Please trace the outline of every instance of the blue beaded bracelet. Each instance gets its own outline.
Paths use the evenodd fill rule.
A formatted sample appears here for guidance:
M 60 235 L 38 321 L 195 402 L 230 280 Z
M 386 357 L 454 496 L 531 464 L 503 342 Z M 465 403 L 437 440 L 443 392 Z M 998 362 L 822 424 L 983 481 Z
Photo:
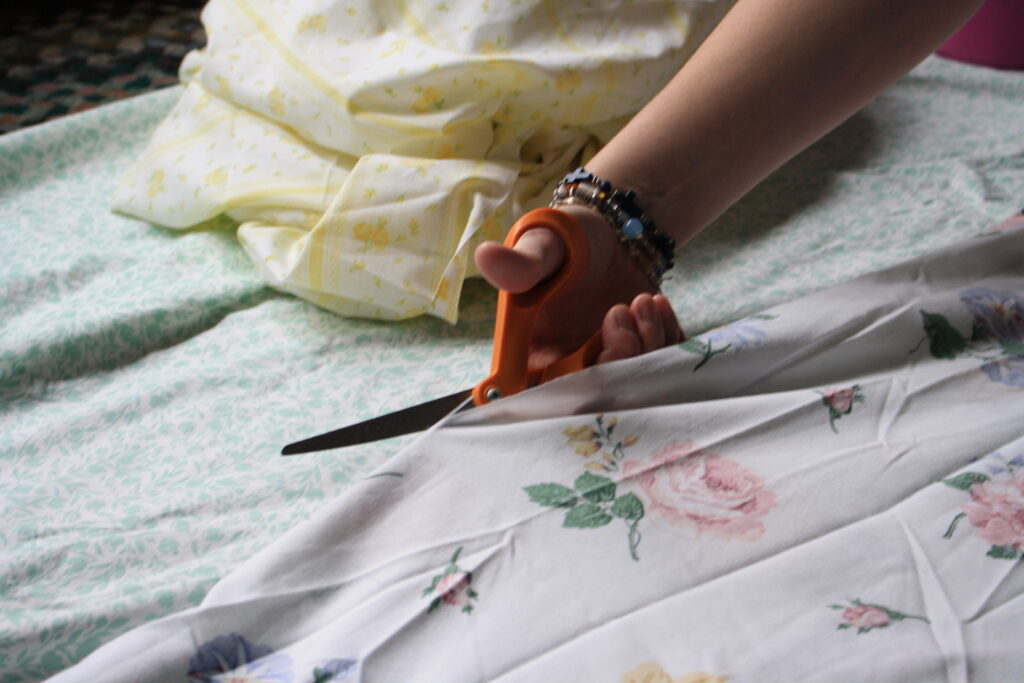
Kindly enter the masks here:
M 647 275 L 655 285 L 660 286 L 665 274 L 674 264 L 675 240 L 659 231 L 652 220 L 646 216 L 636 203 L 636 193 L 632 190 L 622 191 L 580 167 L 563 178 L 557 186 L 550 207 L 555 208 L 566 205 L 582 205 L 596 210 L 605 217 L 616 232 L 620 242 L 641 265 Z

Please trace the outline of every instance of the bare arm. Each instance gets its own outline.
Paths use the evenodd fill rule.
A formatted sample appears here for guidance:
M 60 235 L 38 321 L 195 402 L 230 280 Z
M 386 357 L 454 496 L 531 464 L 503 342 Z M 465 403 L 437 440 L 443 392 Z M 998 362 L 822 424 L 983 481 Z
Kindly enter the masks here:
M 777 167 L 846 119 L 939 46 L 980 7 L 981 0 L 740 0 L 668 85 L 589 163 L 587 169 L 619 186 L 636 188 L 645 208 L 660 228 L 684 243 Z
M 620 187 L 637 189 L 640 204 L 661 229 L 682 245 L 778 166 L 846 119 L 929 54 L 970 17 L 983 0 L 740 0 L 668 85 L 586 165 L 588 170 Z M 533 337 L 537 368 L 580 346 L 600 325 L 606 352 L 598 362 L 636 355 L 675 342 L 679 331 L 670 305 L 662 298 L 651 301 L 651 286 L 619 245 L 602 217 L 586 208 L 569 209 L 590 230 L 588 273 L 574 292 L 546 306 Z M 564 252 L 553 232 L 540 229 L 528 232 L 512 250 L 495 243 L 482 243 L 475 256 L 482 274 L 498 288 L 524 292 L 559 268 Z

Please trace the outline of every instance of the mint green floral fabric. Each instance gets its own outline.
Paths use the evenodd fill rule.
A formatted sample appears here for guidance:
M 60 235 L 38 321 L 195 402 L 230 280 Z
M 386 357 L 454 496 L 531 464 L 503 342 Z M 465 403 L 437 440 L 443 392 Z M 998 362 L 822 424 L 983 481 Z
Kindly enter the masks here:
M 227 680 L 303 681 L 332 661 L 348 660 L 362 682 L 611 681 L 649 661 L 679 673 L 704 671 L 736 683 L 808 681 L 1009 681 L 1024 665 L 1016 627 L 1024 616 L 1024 389 L 988 366 L 1003 344 L 975 345 L 970 356 L 951 357 L 922 342 L 921 310 L 944 317 L 953 331 L 976 325 L 1009 344 L 1024 339 L 1024 225 L 958 244 L 770 309 L 759 345 L 728 349 L 694 372 L 701 357 L 677 345 L 641 357 L 590 369 L 448 419 L 390 459 L 374 477 L 359 482 L 215 585 L 197 609 L 151 622 L 100 648 L 53 682 L 161 683 L 215 670 Z M 212 666 L 210 648 L 224 654 Z
M 457 327 L 426 317 L 394 324 L 341 318 L 268 288 L 238 245 L 230 222 L 216 221 L 182 232 L 167 231 L 109 212 L 109 196 L 182 91 L 176 87 L 0 138 L 0 429 L 0 681 L 40 680 L 78 662 L 105 642 L 147 622 L 197 606 L 217 581 L 363 479 L 413 439 L 408 437 L 335 452 L 284 459 L 277 453 L 289 441 L 475 384 L 488 368 L 495 295 L 473 280 L 463 293 Z M 1024 77 L 931 59 L 828 137 L 780 170 L 684 250 L 667 291 L 692 336 L 790 299 L 979 233 L 1021 207 Z M 432 614 L 474 619 L 490 599 L 468 547 L 445 576 L 454 547 L 416 585 L 420 594 L 435 578 L 473 572 L 470 616 L 442 601 Z M 642 564 L 655 544 L 630 537 L 630 512 L 620 503 L 616 529 L 573 529 L 580 538 L 607 532 L 618 556 Z M 851 385 L 840 382 L 814 394 L 816 421 L 831 440 L 853 433 L 870 403 L 857 403 L 837 421 L 822 405 L 822 396 Z M 301 665 L 313 671 L 356 654 L 336 650 Z M 891 604 L 866 592 L 830 597 L 831 604 L 862 597 L 866 604 Z M 699 379 L 730 359 L 729 348 L 692 375 Z M 578 468 L 550 481 L 570 486 L 579 478 Z M 646 518 L 634 526 L 643 535 L 656 524 Z M 892 604 L 891 609 L 917 615 L 916 606 Z M 520 489 L 521 503 L 542 510 Z M 968 535 L 963 521 L 955 539 Z

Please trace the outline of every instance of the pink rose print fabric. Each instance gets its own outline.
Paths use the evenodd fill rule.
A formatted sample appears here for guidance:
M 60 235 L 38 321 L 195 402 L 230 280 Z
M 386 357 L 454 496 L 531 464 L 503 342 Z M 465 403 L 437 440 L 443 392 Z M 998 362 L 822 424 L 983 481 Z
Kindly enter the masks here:
M 830 426 L 833 432 L 838 433 L 836 423 L 842 418 L 852 413 L 854 404 L 865 401 L 860 385 L 848 387 L 830 389 L 822 392 L 822 402 L 829 412 Z
M 990 481 L 973 485 L 970 491 L 971 502 L 964 505 L 964 510 L 969 520 L 977 529 L 977 536 L 997 546 L 1012 547 L 1018 551 L 1024 549 L 1024 474 L 1008 482 Z
M 659 528 L 689 539 L 711 536 L 726 540 L 757 541 L 765 532 L 761 518 L 777 505 L 774 494 L 767 490 L 761 477 L 730 458 L 703 452 L 692 442 L 673 442 L 651 455 L 626 457 L 626 448 L 635 447 L 641 438 L 634 433 L 621 439 L 614 435 L 619 424 L 617 418 L 598 415 L 592 424 L 562 430 L 576 455 L 585 457 L 584 470 L 571 484 L 546 482 L 523 487 L 534 504 L 564 510 L 563 528 L 594 529 L 619 521 L 625 524 L 630 557 L 638 561 L 642 521 L 649 518 Z
M 649 461 L 628 460 L 623 463 L 623 474 L 632 480 L 646 506 L 648 516 L 659 526 L 677 535 L 693 539 L 708 535 L 729 540 L 756 541 L 764 534 L 763 516 L 776 506 L 776 496 L 766 489 L 763 478 L 729 458 L 701 451 L 696 445 L 689 442 L 676 442 L 668 445 L 653 455 Z
M 440 595 L 443 603 L 448 605 L 457 606 L 462 606 L 468 604 L 468 597 L 466 594 L 468 586 L 468 573 L 459 571 L 443 577 L 438 583 L 435 589 L 436 593 Z
M 829 605 L 829 609 L 841 611 L 841 623 L 837 626 L 837 630 L 855 629 L 857 634 L 863 634 L 875 629 L 880 629 L 888 627 L 895 622 L 906 620 L 918 620 L 926 623 L 930 623 L 927 618 L 903 613 L 882 605 L 865 603 L 858 599 L 854 599 L 847 604 L 837 604 Z
M 839 412 L 844 413 L 850 410 L 856 396 L 854 389 L 851 388 L 847 389 L 839 389 L 826 392 L 825 397 L 830 406 Z
M 987 556 L 997 559 L 1017 560 L 1024 556 L 1024 457 L 1020 456 L 1007 460 L 998 452 L 984 459 L 981 464 L 988 472 L 968 471 L 942 481 L 948 486 L 968 492 L 971 499 L 962 505 L 962 511 L 955 516 L 944 535 L 947 540 L 952 538 L 960 522 L 966 518 L 975 529 L 976 536 L 991 545 Z
M 432 598 L 427 612 L 431 612 L 443 605 L 461 608 L 462 613 L 471 614 L 474 608 L 472 601 L 479 597 L 477 592 L 469 586 L 473 579 L 472 573 L 461 569 L 457 562 L 462 550 L 461 546 L 455 550 L 449 563 L 441 574 L 436 575 L 429 586 L 422 592 L 422 597 Z
M 862 630 L 868 630 L 872 628 L 887 626 L 891 621 L 887 613 L 883 609 L 873 606 L 859 605 L 847 608 L 842 612 L 842 617 L 846 622 L 852 626 Z

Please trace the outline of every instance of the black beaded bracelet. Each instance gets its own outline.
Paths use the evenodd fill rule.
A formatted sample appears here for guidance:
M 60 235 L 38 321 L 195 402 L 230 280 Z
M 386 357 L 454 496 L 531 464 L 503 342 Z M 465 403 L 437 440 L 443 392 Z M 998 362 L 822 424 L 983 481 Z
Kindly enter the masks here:
M 652 220 L 646 216 L 636 203 L 636 193 L 632 190 L 621 191 L 581 167 L 563 178 L 556 187 L 550 207 L 555 208 L 565 205 L 582 205 L 596 210 L 604 216 L 616 232 L 620 242 L 642 266 L 645 272 L 655 285 L 660 286 L 665 274 L 674 264 L 675 240 L 658 230 Z

